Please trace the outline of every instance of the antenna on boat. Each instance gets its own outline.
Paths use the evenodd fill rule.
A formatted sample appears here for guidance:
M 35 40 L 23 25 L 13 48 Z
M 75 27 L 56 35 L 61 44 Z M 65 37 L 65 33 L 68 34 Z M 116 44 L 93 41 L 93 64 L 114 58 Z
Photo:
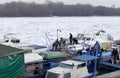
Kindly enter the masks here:
M 50 49 L 49 43 L 50 45 L 51 43 L 51 42 L 49 38 L 47 33 L 45 33 L 46 39 L 47 44 Z
M 59 32 L 61 32 L 61 30 L 59 29 L 57 29 L 57 40 L 59 37 Z

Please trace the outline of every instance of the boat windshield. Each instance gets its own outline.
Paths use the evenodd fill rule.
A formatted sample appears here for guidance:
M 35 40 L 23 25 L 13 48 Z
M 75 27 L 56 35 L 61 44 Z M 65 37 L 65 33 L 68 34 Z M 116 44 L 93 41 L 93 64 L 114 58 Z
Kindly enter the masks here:
M 72 69 L 73 69 L 73 66 L 75 65 L 72 65 L 61 63 L 60 66 L 61 67 Z
M 83 40 L 85 41 L 89 41 L 94 40 L 92 38 L 88 37 L 84 37 Z
M 51 72 L 48 72 L 46 78 L 58 78 L 59 76 L 59 74 Z

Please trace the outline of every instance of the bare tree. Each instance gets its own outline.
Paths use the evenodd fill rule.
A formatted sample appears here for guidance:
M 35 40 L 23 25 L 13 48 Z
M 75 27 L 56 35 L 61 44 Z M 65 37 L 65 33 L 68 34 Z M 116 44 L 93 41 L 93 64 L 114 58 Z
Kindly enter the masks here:
M 91 5 L 87 4 L 87 5 L 78 4 L 72 5 L 68 5 L 61 2 L 57 2 L 47 1 L 47 3 L 43 4 L 37 4 L 34 2 L 29 3 L 21 2 L 14 2 L 13 0 L 13 2 L 2 4 L 0 4 L 0 17 L 17 17 L 26 16 L 31 17 L 46 16 L 92 16 L 96 15 L 101 16 L 120 16 L 120 8 L 111 7 L 99 6 L 95 7 Z

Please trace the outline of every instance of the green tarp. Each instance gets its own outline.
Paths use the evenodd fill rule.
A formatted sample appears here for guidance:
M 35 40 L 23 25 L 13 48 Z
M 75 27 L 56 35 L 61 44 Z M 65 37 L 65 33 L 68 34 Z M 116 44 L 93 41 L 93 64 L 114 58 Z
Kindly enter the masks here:
M 16 77 L 24 74 L 25 72 L 24 59 L 24 54 L 22 53 L 18 53 L 20 54 L 9 55 L 11 56 L 0 57 L 0 78 L 16 78 Z
M 67 57 L 67 54 L 63 52 L 43 52 L 39 54 L 42 56 L 44 57 L 42 58 L 49 59 L 53 59 L 58 58 Z
M 0 44 L 0 57 L 2 57 L 12 55 L 24 52 L 22 49 L 15 48 L 13 47 Z

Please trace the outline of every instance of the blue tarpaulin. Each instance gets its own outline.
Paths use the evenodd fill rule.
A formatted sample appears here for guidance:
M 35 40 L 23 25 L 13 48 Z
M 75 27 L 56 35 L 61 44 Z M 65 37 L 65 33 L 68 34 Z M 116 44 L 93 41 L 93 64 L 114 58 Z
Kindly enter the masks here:
M 111 56 L 112 54 L 112 52 L 102 52 L 102 56 L 101 54 L 102 57 Z
M 86 55 L 80 55 L 82 56 L 78 56 L 73 58 L 74 60 L 83 61 L 88 61 L 93 60 L 98 58 L 96 56 Z
M 101 57 L 105 57 L 113 55 L 112 54 L 112 52 L 102 52 Z M 100 56 L 100 54 L 97 55 Z
M 35 49 L 37 49 L 48 48 L 46 46 L 36 45 L 29 45 L 31 46 L 27 46 Z

